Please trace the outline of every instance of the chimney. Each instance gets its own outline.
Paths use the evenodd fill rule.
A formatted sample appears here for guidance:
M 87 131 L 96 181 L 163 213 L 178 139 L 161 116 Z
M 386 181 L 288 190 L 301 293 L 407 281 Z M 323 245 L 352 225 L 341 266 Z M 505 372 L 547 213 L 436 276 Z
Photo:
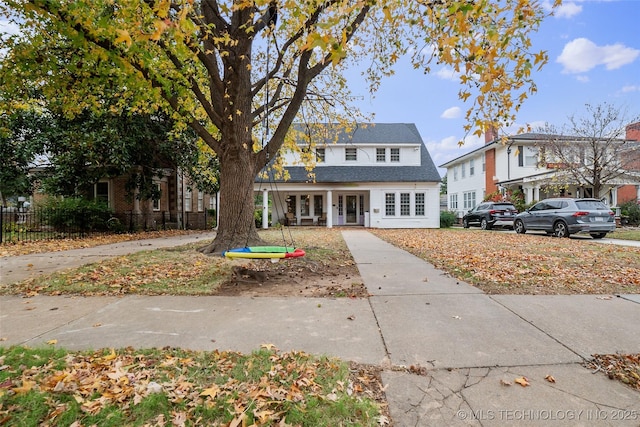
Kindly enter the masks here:
M 486 129 L 485 134 L 485 145 L 490 143 L 497 139 L 498 137 L 498 133 L 496 129 L 493 125 L 491 125 Z
M 626 128 L 626 138 L 627 140 L 640 141 L 640 122 L 639 122 L 628 125 Z

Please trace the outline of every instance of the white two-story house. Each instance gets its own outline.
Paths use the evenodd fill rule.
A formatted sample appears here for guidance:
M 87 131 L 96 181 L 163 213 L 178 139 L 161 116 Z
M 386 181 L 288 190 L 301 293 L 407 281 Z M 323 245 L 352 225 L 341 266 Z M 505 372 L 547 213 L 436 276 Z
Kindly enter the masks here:
M 284 154 L 288 179 L 257 178 L 254 188 L 257 195 L 262 194 L 263 228 L 276 223 L 295 225 L 348 226 L 363 226 L 375 228 L 439 228 L 439 185 L 441 178 L 414 124 L 394 123 L 376 123 L 357 126 L 354 130 L 346 131 L 332 125 L 336 130 L 309 147 L 315 158 L 315 167 L 310 173 L 293 153 Z M 308 140 L 299 144 L 308 147 Z
M 628 172 L 606 182 L 600 190 L 599 194 L 594 194 L 593 188 L 575 181 L 566 170 L 566 162 L 555 158 L 550 148 L 545 146 L 549 138 L 546 134 L 526 133 L 509 137 L 503 140 L 489 132 L 485 135 L 485 145 L 441 165 L 447 172 L 448 209 L 457 212 L 459 217 L 485 199 L 487 195 L 498 193 L 506 194 L 517 190 L 523 193 L 525 204 L 551 197 L 598 197 L 611 206 L 615 206 L 620 202 L 636 199 L 640 200 L 640 170 L 637 169 L 638 143 L 632 141 L 640 141 L 640 123 L 628 125 L 626 139 L 620 141 L 620 145 L 625 149 L 615 150 L 616 144 L 608 144 L 608 147 L 613 147 L 611 155 L 620 157 L 619 163 L 622 168 L 628 167 Z M 580 144 L 585 142 L 578 139 L 570 139 L 566 138 L 572 148 L 578 147 L 575 153 L 580 153 Z M 577 154 L 573 161 L 588 169 L 589 164 Z

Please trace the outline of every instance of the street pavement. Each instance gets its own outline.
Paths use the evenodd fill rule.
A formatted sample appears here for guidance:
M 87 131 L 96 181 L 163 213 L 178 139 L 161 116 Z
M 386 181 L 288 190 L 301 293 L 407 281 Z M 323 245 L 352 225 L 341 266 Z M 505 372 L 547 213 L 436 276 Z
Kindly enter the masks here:
M 173 346 L 199 350 L 229 350 L 249 352 L 268 342 L 283 351 L 299 350 L 380 366 L 394 426 L 483 426 L 506 425 L 565 426 L 640 426 L 640 393 L 582 365 L 595 353 L 640 353 L 640 295 L 602 295 L 551 296 L 487 295 L 474 287 L 449 276 L 424 261 L 385 242 L 365 230 L 348 229 L 342 232 L 371 296 L 366 299 L 331 298 L 131 296 L 103 297 L 38 296 L 30 298 L 0 296 L 0 345 L 41 346 L 54 338 L 59 346 L 70 349 L 89 349 L 131 346 L 139 348 Z M 125 252 L 187 243 L 188 235 L 174 241 L 125 243 L 80 251 L 1 259 L 2 283 L 11 283 L 29 276 Z M 211 239 L 213 235 L 191 235 L 191 241 Z M 528 387 L 519 386 L 515 379 L 527 377 Z M 544 379 L 550 375 L 555 382 Z

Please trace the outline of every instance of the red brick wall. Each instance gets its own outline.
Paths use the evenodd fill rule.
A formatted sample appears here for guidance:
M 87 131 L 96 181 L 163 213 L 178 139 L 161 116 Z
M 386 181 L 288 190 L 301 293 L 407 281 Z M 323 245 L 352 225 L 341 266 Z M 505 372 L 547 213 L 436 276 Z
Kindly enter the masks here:
M 637 193 L 637 189 L 636 185 L 625 185 L 617 188 L 617 199 L 619 204 L 632 200 L 637 200 L 638 195 Z
M 629 140 L 640 141 L 640 122 L 636 123 L 634 123 L 627 126 L 626 129 L 626 139 Z

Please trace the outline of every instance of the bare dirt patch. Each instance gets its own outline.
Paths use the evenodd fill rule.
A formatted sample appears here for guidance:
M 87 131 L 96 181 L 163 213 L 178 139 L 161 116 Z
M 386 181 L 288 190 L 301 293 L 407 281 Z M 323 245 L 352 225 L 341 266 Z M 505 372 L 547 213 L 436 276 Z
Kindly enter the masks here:
M 319 261 L 298 259 L 294 260 L 285 260 L 275 263 L 264 260 L 239 263 L 236 267 L 234 276 L 218 288 L 216 295 L 231 296 L 253 296 L 344 297 L 359 298 L 368 296 L 368 292 L 359 274 L 357 267 L 353 263 L 329 264 Z

